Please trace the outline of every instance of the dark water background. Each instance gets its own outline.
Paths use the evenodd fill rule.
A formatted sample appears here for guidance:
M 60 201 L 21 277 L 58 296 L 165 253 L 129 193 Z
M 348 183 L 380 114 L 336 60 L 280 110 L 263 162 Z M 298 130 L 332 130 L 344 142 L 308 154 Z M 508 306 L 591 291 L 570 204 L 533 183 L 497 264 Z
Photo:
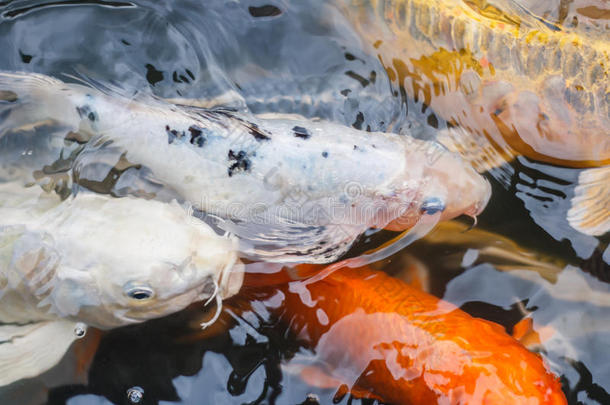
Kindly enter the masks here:
M 403 98 L 401 90 L 392 85 L 378 60 L 371 55 L 336 9 L 320 0 L 295 1 L 62 1 L 0 1 L 0 70 L 41 72 L 71 82 L 67 74 L 116 84 L 123 88 L 145 90 L 166 98 L 212 99 L 230 93 L 227 103 L 257 112 L 280 112 L 316 116 L 364 129 L 416 134 L 428 138 L 447 125 L 427 109 Z M 417 243 L 379 266 L 388 270 L 406 254 L 416 257 L 429 268 L 429 292 L 455 303 L 471 314 L 503 324 L 509 332 L 527 309 L 537 324 L 552 326 L 557 332 L 541 349 L 552 370 L 560 374 L 570 403 L 610 404 L 610 305 L 608 236 L 597 238 L 581 234 L 569 227 L 565 215 L 579 170 L 547 166 L 520 157 L 504 169 L 512 175 L 499 182 L 489 175 L 494 195 L 477 227 L 498 233 L 543 256 L 554 258 L 567 265 L 553 284 L 531 271 L 502 272 L 493 260 L 455 263 L 454 257 L 466 254 L 468 245 Z M 88 369 L 75 369 L 76 350 L 72 350 L 59 366 L 41 376 L 0 389 L 0 404 L 58 404 L 83 405 L 127 403 L 126 390 L 134 385 L 144 388 L 144 404 L 217 404 L 260 403 L 295 404 L 306 403 L 307 394 L 315 394 L 322 404 L 331 403 L 336 390 L 310 387 L 284 367 L 297 352 L 304 350 L 283 326 L 261 318 L 236 317 L 234 324 L 215 336 L 186 343 L 175 343 L 200 308 L 195 307 L 172 317 L 105 333 Z M 380 233 L 363 237 L 350 254 L 354 255 L 377 244 L 387 235 Z M 337 403 L 372 403 L 343 397 Z

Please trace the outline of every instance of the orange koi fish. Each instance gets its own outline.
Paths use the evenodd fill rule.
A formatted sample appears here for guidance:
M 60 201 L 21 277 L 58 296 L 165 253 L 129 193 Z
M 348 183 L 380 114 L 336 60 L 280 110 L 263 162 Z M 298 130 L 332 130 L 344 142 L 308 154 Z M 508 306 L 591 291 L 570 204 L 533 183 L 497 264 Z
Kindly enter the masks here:
M 299 277 L 317 272 L 313 277 L 291 281 L 290 270 L 272 274 L 247 273 L 241 298 L 252 292 L 260 299 L 260 290 L 255 286 L 263 286 L 267 282 L 280 284 L 270 290 L 267 309 L 277 314 L 305 344 L 313 349 L 313 358 L 299 354 L 284 367 L 298 371 L 307 383 L 320 387 L 339 387 L 337 395 L 350 393 L 356 397 L 377 399 L 389 404 L 567 404 L 557 377 L 547 370 L 541 357 L 529 351 L 497 324 L 471 316 L 449 303 L 413 288 L 399 280 L 365 267 L 355 269 L 328 267 L 320 272 L 320 266 L 299 266 L 295 269 Z M 277 296 L 283 296 L 283 303 L 278 306 Z

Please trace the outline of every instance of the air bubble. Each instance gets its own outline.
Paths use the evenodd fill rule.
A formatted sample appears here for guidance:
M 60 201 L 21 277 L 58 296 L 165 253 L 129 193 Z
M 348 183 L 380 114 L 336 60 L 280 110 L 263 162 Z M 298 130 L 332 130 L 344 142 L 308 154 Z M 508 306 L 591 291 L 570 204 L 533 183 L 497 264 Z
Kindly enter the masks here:
M 80 339 L 84 337 L 86 335 L 87 327 L 85 324 L 79 322 L 79 323 L 76 324 L 74 328 L 74 334 L 76 338 Z
M 137 404 L 141 402 L 143 398 L 144 394 L 144 390 L 140 387 L 138 386 L 134 386 L 136 387 L 129 388 L 127 391 L 127 397 L 130 402 L 134 404 Z
M 320 405 L 320 401 L 319 397 L 315 394 L 311 393 L 308 393 L 306 398 L 302 405 Z

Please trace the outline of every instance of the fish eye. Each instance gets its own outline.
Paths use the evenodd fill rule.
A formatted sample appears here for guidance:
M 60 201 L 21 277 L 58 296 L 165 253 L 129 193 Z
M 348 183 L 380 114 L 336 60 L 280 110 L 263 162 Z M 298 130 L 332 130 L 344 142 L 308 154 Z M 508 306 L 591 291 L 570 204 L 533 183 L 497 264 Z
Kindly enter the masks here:
M 445 210 L 445 204 L 443 200 L 437 197 L 430 197 L 423 202 L 420 209 L 423 214 L 432 215 Z
M 154 291 L 148 287 L 144 287 L 140 286 L 141 287 L 133 287 L 126 291 L 126 294 L 129 298 L 137 300 L 146 300 L 152 298 L 154 295 Z

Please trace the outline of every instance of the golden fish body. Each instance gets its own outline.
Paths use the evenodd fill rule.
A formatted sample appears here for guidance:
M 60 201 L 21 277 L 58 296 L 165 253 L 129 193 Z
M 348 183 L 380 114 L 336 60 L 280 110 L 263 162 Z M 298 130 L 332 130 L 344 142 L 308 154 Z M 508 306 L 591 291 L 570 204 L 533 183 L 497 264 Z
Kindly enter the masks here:
M 461 126 L 478 139 L 489 142 L 505 157 L 521 154 L 546 162 L 576 167 L 595 167 L 610 164 L 610 98 L 608 74 L 610 42 L 606 32 L 589 37 L 584 30 L 568 30 L 539 18 L 514 2 L 499 0 L 492 5 L 482 0 L 352 0 L 345 12 L 355 23 L 356 28 L 364 39 L 374 46 L 392 81 L 397 81 L 411 97 L 424 103 L 449 122 Z

